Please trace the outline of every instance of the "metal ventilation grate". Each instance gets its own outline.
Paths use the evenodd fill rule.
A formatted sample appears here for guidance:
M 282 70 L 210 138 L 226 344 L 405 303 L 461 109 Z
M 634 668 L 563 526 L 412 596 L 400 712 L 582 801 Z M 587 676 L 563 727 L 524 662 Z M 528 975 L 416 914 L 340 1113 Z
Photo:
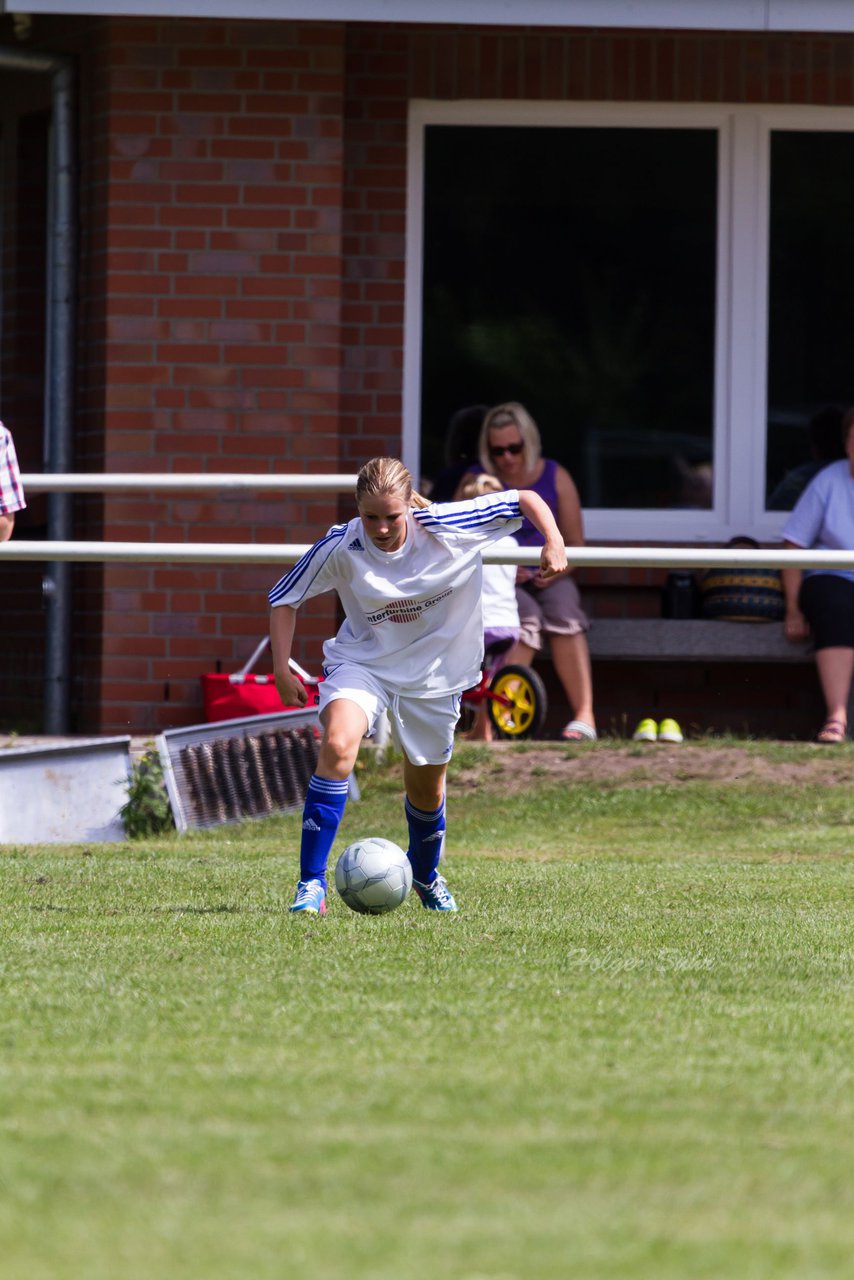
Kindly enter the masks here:
M 263 715 L 167 731 L 156 740 L 176 827 L 182 831 L 290 812 L 301 807 L 318 758 L 318 713 L 316 709 Z

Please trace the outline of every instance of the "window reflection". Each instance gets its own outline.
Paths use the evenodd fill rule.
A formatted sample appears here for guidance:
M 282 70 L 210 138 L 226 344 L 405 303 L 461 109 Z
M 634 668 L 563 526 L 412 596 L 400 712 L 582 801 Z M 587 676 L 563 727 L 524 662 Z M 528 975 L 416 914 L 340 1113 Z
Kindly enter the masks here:
M 431 125 L 426 128 L 422 380 L 422 467 L 429 479 L 443 458 L 445 426 L 456 409 L 467 404 L 522 400 L 543 430 L 544 452 L 562 462 L 576 479 L 584 506 L 610 508 L 711 507 L 717 176 L 717 135 L 714 129 L 553 128 Z
M 854 322 L 850 310 L 849 284 L 854 270 L 854 242 L 850 230 L 854 213 L 854 133 L 778 131 L 771 132 L 771 172 L 769 237 L 768 406 L 766 465 L 766 503 L 769 510 L 790 510 L 807 480 L 824 464 L 844 455 L 832 417 L 854 401 Z

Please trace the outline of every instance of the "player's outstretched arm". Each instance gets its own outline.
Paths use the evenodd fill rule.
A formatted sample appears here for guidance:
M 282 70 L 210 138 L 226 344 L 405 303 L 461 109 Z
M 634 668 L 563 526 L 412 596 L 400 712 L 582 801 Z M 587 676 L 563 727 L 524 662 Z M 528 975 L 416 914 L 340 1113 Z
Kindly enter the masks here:
M 271 648 L 277 693 L 285 706 L 302 706 L 306 704 L 308 695 L 304 686 L 290 670 L 289 664 L 296 622 L 296 610 L 287 604 L 270 608 L 270 621 Z
M 541 551 L 539 577 L 550 578 L 566 572 L 567 568 L 566 550 L 563 537 L 550 508 L 538 494 L 531 490 L 519 490 L 520 511 L 544 537 L 544 545 Z

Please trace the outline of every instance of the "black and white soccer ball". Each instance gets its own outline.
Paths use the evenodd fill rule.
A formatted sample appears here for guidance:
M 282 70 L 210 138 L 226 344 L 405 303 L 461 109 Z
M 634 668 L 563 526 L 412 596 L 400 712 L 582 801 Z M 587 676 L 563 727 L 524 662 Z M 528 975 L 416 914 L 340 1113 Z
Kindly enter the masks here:
M 387 839 L 372 836 L 354 842 L 345 849 L 338 860 L 335 870 L 335 884 L 338 893 L 348 907 L 359 913 L 380 914 L 394 910 L 404 902 L 412 887 L 412 869 L 408 858 L 401 848 Z

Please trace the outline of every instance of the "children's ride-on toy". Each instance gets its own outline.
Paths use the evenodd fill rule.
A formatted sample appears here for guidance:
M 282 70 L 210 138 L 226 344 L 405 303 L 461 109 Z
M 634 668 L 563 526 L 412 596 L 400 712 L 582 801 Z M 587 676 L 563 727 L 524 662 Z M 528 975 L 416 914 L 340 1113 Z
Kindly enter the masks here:
M 487 650 L 479 683 L 463 693 L 459 730 L 464 733 L 472 728 L 478 708 L 484 707 L 495 735 L 503 739 L 516 739 L 532 737 L 540 732 L 545 722 L 547 710 L 547 695 L 542 679 L 531 667 L 519 664 L 501 665 L 500 656 L 508 646 L 508 641 Z

